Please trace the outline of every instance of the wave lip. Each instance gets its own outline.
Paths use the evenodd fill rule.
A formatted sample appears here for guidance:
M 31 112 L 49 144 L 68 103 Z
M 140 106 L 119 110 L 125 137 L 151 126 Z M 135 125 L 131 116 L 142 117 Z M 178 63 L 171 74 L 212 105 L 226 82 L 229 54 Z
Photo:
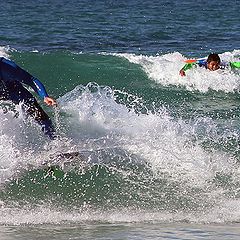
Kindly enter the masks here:
M 58 162 L 56 171 L 50 172 L 41 165 L 42 160 L 46 157 L 50 150 L 63 150 L 65 145 L 63 141 L 55 142 L 52 147 L 44 142 L 38 143 L 38 147 L 34 149 L 34 141 L 31 149 L 23 148 L 24 143 L 20 144 L 13 139 L 9 144 L 13 147 L 8 149 L 19 155 L 5 160 L 10 178 L 1 189 L 0 196 L 3 214 L 0 219 L 2 223 L 13 222 L 11 215 L 16 215 L 15 224 L 25 222 L 28 217 L 33 223 L 48 222 L 57 223 L 74 219 L 79 222 L 84 218 L 83 209 L 88 211 L 88 220 L 103 219 L 111 221 L 120 215 L 123 221 L 134 221 L 127 211 L 138 217 L 137 221 L 143 221 L 144 217 L 151 220 L 170 221 L 217 222 L 219 215 L 215 211 L 223 206 L 228 206 L 229 196 L 233 196 L 236 203 L 239 199 L 234 195 L 238 188 L 238 179 L 239 175 L 236 159 L 230 153 L 222 151 L 221 147 L 208 149 L 207 143 L 213 137 L 222 137 L 215 134 L 218 127 L 213 120 L 204 118 L 200 121 L 188 122 L 171 117 L 166 108 L 158 109 L 142 113 L 135 108 L 137 102 L 140 106 L 145 107 L 141 100 L 130 95 L 126 99 L 135 103 L 130 105 L 126 100 L 119 103 L 116 97 L 127 93 L 92 83 L 86 86 L 80 85 L 58 100 L 62 111 L 59 119 L 63 128 L 67 146 L 71 149 L 82 151 L 86 159 L 84 166 L 79 163 L 79 159 L 70 161 L 68 167 L 60 168 L 65 162 Z M 236 214 L 232 219 L 233 212 L 231 204 L 229 216 L 225 210 L 220 221 L 236 221 Z M 2 137 L 3 147 L 8 142 L 9 136 Z M 14 178 L 15 169 L 20 170 L 21 174 Z M 26 216 L 25 220 L 19 218 L 20 214 Z M 215 214 L 213 218 L 209 215 L 204 218 L 210 212 Z M 35 216 L 40 221 L 35 221 L 31 214 Z M 14 159 L 14 167 L 10 168 L 12 161 Z M 30 156 L 32 165 L 28 166 Z M 39 143 L 42 148 L 39 154 Z M 139 212 L 144 213 L 140 218 Z M 45 212 L 44 207 L 49 205 Z M 68 126 L 67 131 L 64 126 Z

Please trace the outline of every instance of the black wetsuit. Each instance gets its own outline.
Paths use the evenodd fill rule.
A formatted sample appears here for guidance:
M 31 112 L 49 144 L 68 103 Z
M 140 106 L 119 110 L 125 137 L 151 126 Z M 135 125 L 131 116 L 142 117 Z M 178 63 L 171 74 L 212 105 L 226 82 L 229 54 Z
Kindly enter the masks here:
M 35 98 L 27 89 L 23 87 L 22 83 L 29 86 L 42 98 L 49 97 L 42 83 L 36 78 L 35 78 L 27 72 L 18 66 L 12 61 L 2 57 L 0 59 L 0 100 L 9 100 L 16 104 L 23 103 L 23 109 L 27 114 L 34 118 L 39 125 L 41 125 L 43 132 L 51 138 L 49 139 L 55 139 L 54 129 L 50 118 L 49 117 L 40 106 Z

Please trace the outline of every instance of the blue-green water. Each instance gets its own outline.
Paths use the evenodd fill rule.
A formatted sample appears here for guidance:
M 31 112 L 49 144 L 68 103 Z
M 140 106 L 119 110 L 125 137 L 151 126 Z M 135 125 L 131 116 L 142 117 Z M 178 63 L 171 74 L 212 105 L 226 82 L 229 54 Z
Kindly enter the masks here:
M 203 57 L 214 51 L 225 61 L 240 61 L 239 30 L 239 6 L 237 2 L 213 1 L 196 1 L 172 2 L 130 0 L 126 1 L 26 1 L 5 1 L 0 3 L 0 54 L 13 60 L 42 81 L 51 96 L 57 99 L 58 107 L 53 109 L 46 106 L 39 100 L 52 119 L 61 139 L 52 142 L 43 136 L 38 126 L 23 117 L 18 105 L 13 112 L 11 104 L 1 102 L 0 116 L 2 120 L 0 131 L 0 239 L 36 239 L 35 235 L 42 239 L 231 239 L 239 239 L 240 210 L 239 205 L 239 160 L 239 129 L 240 123 L 239 92 L 240 86 L 239 71 L 221 70 L 212 73 L 203 69 L 190 70 L 184 79 L 178 73 L 186 58 Z M 80 151 L 82 156 L 72 159 L 58 159 L 53 155 L 69 151 Z M 47 165 L 57 166 L 53 172 L 47 170 Z

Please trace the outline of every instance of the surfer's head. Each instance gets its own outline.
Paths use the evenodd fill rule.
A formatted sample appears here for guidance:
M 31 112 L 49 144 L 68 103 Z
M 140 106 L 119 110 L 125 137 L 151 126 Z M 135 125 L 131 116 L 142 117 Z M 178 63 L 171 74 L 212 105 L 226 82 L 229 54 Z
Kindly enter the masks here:
M 210 54 L 207 59 L 207 68 L 212 71 L 214 71 L 220 68 L 220 62 L 221 62 L 220 58 L 218 54 L 212 53 L 214 54 Z

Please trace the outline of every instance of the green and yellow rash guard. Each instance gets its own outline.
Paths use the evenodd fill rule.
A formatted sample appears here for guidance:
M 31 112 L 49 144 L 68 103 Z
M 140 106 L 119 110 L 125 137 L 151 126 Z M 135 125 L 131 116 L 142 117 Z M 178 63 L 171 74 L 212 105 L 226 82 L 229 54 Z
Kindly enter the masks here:
M 235 68 L 240 68 L 240 62 L 230 62 L 229 65 L 230 63 L 230 67 L 234 69 Z
M 199 64 L 195 63 L 189 63 L 185 64 L 183 68 L 182 69 L 182 70 L 186 71 L 192 68 L 194 67 L 192 66 L 196 66 Z
M 194 67 L 195 66 L 203 67 L 207 68 L 207 61 L 205 60 L 198 61 L 198 59 L 196 62 L 188 63 L 186 63 L 182 69 L 182 70 L 186 71 Z M 220 69 L 224 69 L 229 66 L 230 66 L 231 70 L 232 69 L 240 68 L 240 62 L 231 62 L 225 63 L 227 62 L 221 62 L 220 65 Z

